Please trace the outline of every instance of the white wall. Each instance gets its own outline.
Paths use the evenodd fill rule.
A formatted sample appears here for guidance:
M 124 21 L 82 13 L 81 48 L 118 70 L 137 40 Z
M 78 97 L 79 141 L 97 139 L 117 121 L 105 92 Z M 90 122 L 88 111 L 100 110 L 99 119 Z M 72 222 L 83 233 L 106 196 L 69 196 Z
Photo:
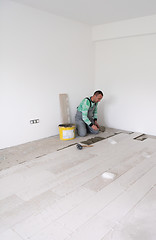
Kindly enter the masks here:
M 93 38 L 95 50 L 95 88 L 100 88 L 105 92 L 104 100 L 99 105 L 99 112 L 102 124 L 104 122 L 106 126 L 116 128 L 133 131 L 154 135 L 156 135 L 156 109 L 155 105 L 156 101 L 156 15 L 154 16 L 148 17 L 124 21 L 122 22 L 107 24 L 99 26 L 95 26 L 93 29 Z
M 77 105 L 83 97 L 92 93 L 93 89 L 93 48 L 91 38 L 91 27 L 87 25 L 56 16 L 16 3 L 5 0 L 1 0 L 0 5 L 0 111 L 1 115 L 0 122 L 0 149 L 11 146 L 54 135 L 58 134 L 58 124 L 60 124 L 60 116 L 59 93 L 67 93 L 69 97 L 70 106 L 72 121 L 73 123 Z M 40 123 L 31 125 L 29 120 L 40 118 Z
M 101 118 L 101 123 L 106 125 L 106 126 L 156 135 L 156 110 L 155 106 L 156 98 L 155 90 L 156 86 L 156 16 L 130 20 L 109 24 L 101 25 L 93 27 L 92 38 L 90 26 L 63 18 L 16 3 L 5 0 L 0 0 L 0 111 L 1 115 L 0 120 L 0 149 L 11 146 L 58 134 L 58 126 L 61 122 L 60 118 L 59 93 L 68 93 L 72 120 L 73 123 L 76 108 L 80 101 L 84 96 L 91 95 L 94 90 L 99 89 L 103 90 L 105 95 L 103 100 L 99 105 L 99 115 Z M 40 118 L 40 123 L 31 125 L 29 120 Z M 93 42 L 95 53 L 95 73 L 93 67 Z

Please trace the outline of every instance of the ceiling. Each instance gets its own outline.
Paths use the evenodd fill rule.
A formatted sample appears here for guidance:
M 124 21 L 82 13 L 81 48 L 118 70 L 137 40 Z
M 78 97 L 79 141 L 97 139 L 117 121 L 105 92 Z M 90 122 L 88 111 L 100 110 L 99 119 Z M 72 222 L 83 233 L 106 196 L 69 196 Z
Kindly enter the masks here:
M 12 0 L 12 1 L 24 4 L 42 10 L 47 11 L 53 14 L 68 18 L 88 24 L 93 25 L 97 25 L 116 21 L 120 21 L 128 19 L 142 17 L 156 14 L 156 0 Z

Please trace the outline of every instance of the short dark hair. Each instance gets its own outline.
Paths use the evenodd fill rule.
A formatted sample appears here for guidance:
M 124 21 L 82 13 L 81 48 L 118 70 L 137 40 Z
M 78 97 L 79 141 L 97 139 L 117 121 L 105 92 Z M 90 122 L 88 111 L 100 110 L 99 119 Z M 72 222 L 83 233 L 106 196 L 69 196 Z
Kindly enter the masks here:
M 94 92 L 94 96 L 95 94 L 96 96 L 100 94 L 103 96 L 103 92 L 100 90 L 98 90 Z

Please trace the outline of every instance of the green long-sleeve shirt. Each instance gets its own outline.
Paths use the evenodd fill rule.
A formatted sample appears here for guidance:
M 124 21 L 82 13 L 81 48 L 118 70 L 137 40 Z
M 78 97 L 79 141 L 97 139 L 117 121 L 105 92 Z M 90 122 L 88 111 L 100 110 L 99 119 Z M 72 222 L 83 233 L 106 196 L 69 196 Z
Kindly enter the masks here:
M 92 125 L 92 124 L 87 115 L 88 115 L 88 111 L 90 107 L 90 103 L 91 103 L 91 107 L 94 107 L 95 104 L 95 108 L 93 114 L 93 119 L 96 120 L 97 120 L 97 106 L 98 104 L 88 100 L 86 97 L 85 99 L 83 99 L 77 109 L 78 111 L 82 112 L 82 118 L 84 122 L 88 125 Z M 91 97 L 90 98 L 91 100 Z

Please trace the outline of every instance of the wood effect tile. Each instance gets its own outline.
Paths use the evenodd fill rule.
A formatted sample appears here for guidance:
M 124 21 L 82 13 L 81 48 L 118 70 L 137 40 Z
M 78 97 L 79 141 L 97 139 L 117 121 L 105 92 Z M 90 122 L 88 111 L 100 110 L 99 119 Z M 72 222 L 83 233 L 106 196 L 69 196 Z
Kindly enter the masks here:
M 152 156 L 142 151 L 139 152 L 135 153 L 131 156 L 125 159 L 122 159 L 122 161 L 114 163 L 114 166 L 109 168 L 107 171 L 111 173 L 115 174 L 115 176 L 113 179 L 109 179 L 103 178 L 103 175 L 101 174 L 85 184 L 83 186 L 97 192 L 98 191 L 105 187 L 105 186 L 109 184 L 113 181 L 118 178 L 125 173 L 135 166 L 140 163 L 145 159 L 148 157 L 149 158 Z M 149 166 L 150 168 L 150 163 Z
M 156 166 L 141 178 L 124 193 L 119 196 L 118 197 L 115 201 L 113 201 L 107 206 L 98 214 L 90 219 L 89 221 L 82 225 L 71 235 L 73 239 L 78 240 L 78 239 L 82 239 L 85 237 L 86 239 L 97 240 L 101 239 L 104 235 L 108 233 L 115 224 L 117 222 L 121 220 L 129 211 L 135 207 L 137 203 L 141 201 L 141 200 L 147 193 L 152 187 L 155 182 L 155 178 L 154 174 L 156 173 Z M 139 188 L 142 187 L 141 189 Z
M 8 212 L 11 211 L 15 208 L 24 203 L 24 201 L 19 198 L 15 195 L 13 195 L 9 196 L 9 197 L 2 200 L 0 200 L 0 216 L 4 214 L 6 213 L 4 212 Z
M 146 240 L 146 239 L 150 240 L 154 240 L 156 235 L 155 223 L 156 221 L 155 217 L 156 209 L 156 200 L 155 202 L 156 196 L 156 187 L 154 187 L 150 189 L 150 190 L 144 197 L 132 210 L 128 212 L 128 214 L 112 227 L 112 229 L 101 239 L 104 240 L 119 240 L 132 239 L 139 240 L 141 239 Z
M 23 238 L 21 238 L 18 234 L 13 231 L 13 230 L 10 229 L 6 231 L 1 234 L 0 235 L 0 239 L 3 240 L 23 240 Z
M 110 184 L 100 191 L 85 203 L 72 210 L 70 213 L 66 214 L 58 220 L 60 222 L 70 229 L 75 230 L 79 227 L 84 223 L 104 209 L 107 205 L 108 204 L 122 194 L 125 190 L 131 188 L 129 189 L 133 188 L 133 184 L 138 184 L 141 180 L 139 180 L 135 183 L 135 180 L 133 183 L 133 178 L 129 178 L 129 174 L 128 176 L 127 173 L 123 176 L 121 176 L 122 178 L 122 182 L 127 182 L 126 188 L 121 183 L 121 179 L 119 178 L 115 181 Z M 151 177 L 152 181 L 154 181 L 154 175 L 152 175 L 148 174 L 146 178 Z M 137 166 L 138 173 L 140 170 L 140 166 Z M 144 174 L 146 177 L 146 170 L 144 167 Z M 155 169 L 151 168 L 153 169 L 149 171 L 155 171 Z M 134 175 L 137 175 L 137 172 L 135 171 Z M 127 204 L 128 198 L 126 202 Z M 111 208 L 110 211 L 112 213 Z M 146 181 L 144 180 L 143 180 L 141 181 Z M 74 219 L 74 221 L 71 220 Z M 139 191 L 139 186 L 138 189 Z

